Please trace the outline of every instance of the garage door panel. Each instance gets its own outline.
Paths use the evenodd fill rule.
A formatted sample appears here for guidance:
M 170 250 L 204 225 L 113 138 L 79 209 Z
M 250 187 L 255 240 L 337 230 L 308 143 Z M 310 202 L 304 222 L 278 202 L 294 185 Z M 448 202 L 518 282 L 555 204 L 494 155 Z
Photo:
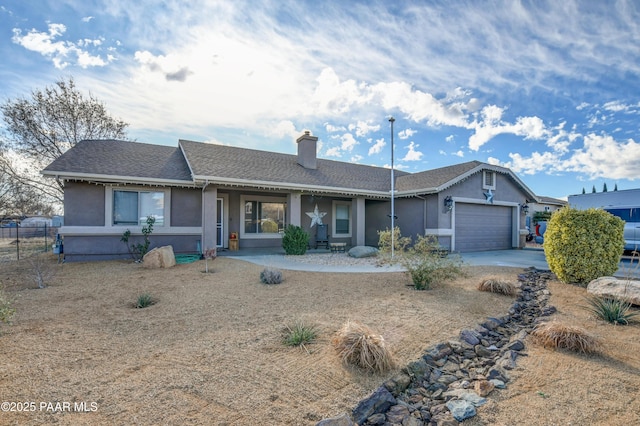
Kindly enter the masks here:
M 455 250 L 463 252 L 490 250 L 512 249 L 512 207 L 477 204 L 471 204 L 457 203 L 455 211 Z

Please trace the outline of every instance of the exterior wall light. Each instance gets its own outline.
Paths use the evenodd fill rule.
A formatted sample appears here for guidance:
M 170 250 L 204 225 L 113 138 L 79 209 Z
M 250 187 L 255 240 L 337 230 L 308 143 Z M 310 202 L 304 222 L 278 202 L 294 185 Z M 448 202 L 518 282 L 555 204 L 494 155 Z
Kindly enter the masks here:
M 444 200 L 444 205 L 447 211 L 451 211 L 453 207 L 453 200 L 451 196 L 447 196 Z
M 521 210 L 522 212 L 525 216 L 528 215 L 529 211 L 529 207 L 526 202 L 526 199 L 525 201 L 521 206 Z

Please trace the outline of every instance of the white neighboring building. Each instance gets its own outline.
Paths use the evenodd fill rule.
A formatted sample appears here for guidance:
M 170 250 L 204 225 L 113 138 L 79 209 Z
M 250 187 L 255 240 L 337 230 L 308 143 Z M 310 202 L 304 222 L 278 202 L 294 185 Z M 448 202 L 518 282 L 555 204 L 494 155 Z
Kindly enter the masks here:
M 600 208 L 610 206 L 626 206 L 635 205 L 640 206 L 640 189 L 631 189 L 627 190 L 623 190 L 593 193 L 588 193 L 576 195 L 570 195 L 568 198 L 569 206 L 575 208 L 579 209 Z

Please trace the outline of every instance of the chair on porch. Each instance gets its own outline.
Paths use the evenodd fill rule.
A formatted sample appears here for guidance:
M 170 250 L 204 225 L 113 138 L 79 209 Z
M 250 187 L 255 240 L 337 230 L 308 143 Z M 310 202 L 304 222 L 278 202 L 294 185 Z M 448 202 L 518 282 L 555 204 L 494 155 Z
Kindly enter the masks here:
M 327 249 L 329 248 L 328 231 L 328 225 L 324 224 L 318 224 L 317 226 L 316 233 L 316 237 L 315 248 L 317 249 L 319 245 L 324 245 Z

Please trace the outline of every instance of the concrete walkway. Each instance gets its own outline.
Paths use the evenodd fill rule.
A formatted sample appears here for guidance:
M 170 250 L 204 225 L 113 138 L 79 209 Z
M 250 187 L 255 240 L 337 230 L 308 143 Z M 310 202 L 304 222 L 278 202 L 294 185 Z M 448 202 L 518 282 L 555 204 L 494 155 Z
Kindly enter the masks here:
M 379 266 L 363 264 L 354 265 L 318 264 L 293 261 L 282 254 L 246 253 L 235 255 L 227 251 L 224 256 L 278 269 L 317 272 L 375 273 L 384 272 L 401 272 L 405 269 L 399 264 Z M 484 265 L 493 266 L 516 267 L 526 268 L 533 267 L 543 270 L 549 269 L 543 250 L 535 249 L 516 249 L 512 250 L 501 250 L 466 253 L 461 254 L 464 264 L 478 266 Z M 622 259 L 619 270 L 613 275 L 620 277 L 640 278 L 640 268 L 636 267 L 638 263 L 630 264 L 629 259 Z M 343 256 L 344 254 L 327 254 L 325 256 Z

